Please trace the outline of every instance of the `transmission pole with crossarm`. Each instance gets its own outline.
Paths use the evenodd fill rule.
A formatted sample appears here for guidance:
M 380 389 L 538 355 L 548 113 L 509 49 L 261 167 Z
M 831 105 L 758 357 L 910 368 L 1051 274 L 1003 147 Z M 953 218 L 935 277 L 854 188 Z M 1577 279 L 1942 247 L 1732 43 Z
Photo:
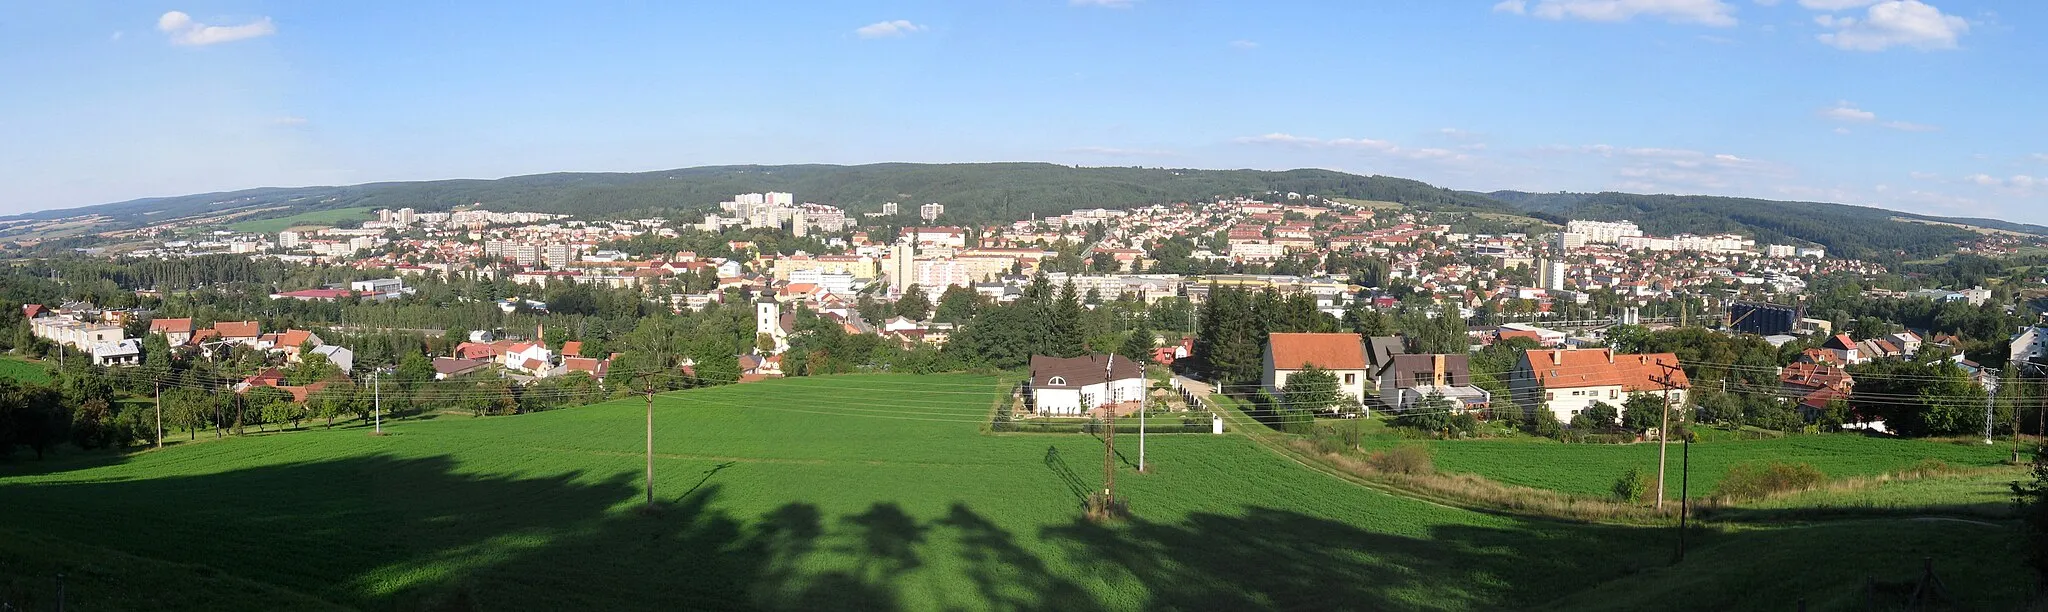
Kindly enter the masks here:
M 1670 394 L 1675 386 L 1673 374 L 1679 369 L 1678 365 L 1665 363 L 1660 360 L 1655 364 L 1664 371 L 1655 380 L 1662 386 L 1663 398 L 1662 421 L 1659 431 L 1659 454 L 1658 477 L 1655 507 L 1661 511 L 1665 498 L 1665 482 L 1670 416 Z

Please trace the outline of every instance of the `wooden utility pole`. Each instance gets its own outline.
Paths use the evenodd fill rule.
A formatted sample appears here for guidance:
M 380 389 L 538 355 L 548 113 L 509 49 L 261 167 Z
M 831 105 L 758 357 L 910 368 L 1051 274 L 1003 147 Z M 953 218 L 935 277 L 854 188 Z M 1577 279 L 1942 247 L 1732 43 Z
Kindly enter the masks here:
M 1662 422 L 1659 432 L 1659 455 L 1658 478 L 1655 508 L 1661 510 L 1665 499 L 1665 483 L 1668 440 L 1670 433 L 1670 393 L 1674 386 L 1672 373 L 1680 367 L 1660 361 L 1655 364 L 1663 370 L 1657 381 L 1663 388 Z
M 645 476 L 646 504 L 651 509 L 654 503 L 653 474 L 653 437 L 652 424 L 653 408 L 652 379 L 648 378 L 644 383 L 646 398 L 646 459 Z
M 156 427 L 155 448 L 162 448 L 163 444 L 163 432 L 161 406 L 161 380 L 155 384 L 155 415 Z

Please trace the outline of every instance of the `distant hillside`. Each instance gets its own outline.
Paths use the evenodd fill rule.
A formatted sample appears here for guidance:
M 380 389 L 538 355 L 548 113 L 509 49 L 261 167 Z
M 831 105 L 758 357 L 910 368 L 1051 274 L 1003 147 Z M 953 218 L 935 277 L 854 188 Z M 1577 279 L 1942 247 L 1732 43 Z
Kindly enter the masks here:
M 1963 228 L 1902 221 L 1898 218 L 1975 226 L 2038 235 L 2048 235 L 2048 227 L 1983 219 L 1942 218 L 1861 206 L 1708 196 L 1644 195 L 1612 192 L 1594 193 L 1535 193 L 1501 191 L 1484 194 L 1524 212 L 1561 223 L 1568 219 L 1633 220 L 1650 234 L 1735 232 L 1753 236 L 1764 243 L 1816 243 L 1839 255 L 1885 261 L 1922 258 L 1953 252 L 1957 244 L 1977 239 L 1977 234 Z
M 102 214 L 134 227 L 202 214 L 280 206 L 289 208 L 253 214 L 248 219 L 286 216 L 310 209 L 363 207 L 438 210 L 477 203 L 494 210 L 569 213 L 592 216 L 619 215 L 647 211 L 705 210 L 739 192 L 792 191 L 801 200 L 841 206 L 855 212 L 877 211 L 883 202 L 900 202 L 907 208 L 929 202 L 944 203 L 953 222 L 1009 220 L 1063 213 L 1083 207 L 1123 208 L 1136 205 L 1210 199 L 1219 195 L 1257 195 L 1275 191 L 1398 202 L 1425 210 L 1505 210 L 1505 206 L 1484 196 L 1443 189 L 1412 180 L 1307 169 L 1283 171 L 1116 168 L 1080 168 L 1042 163 L 938 164 L 889 164 L 860 165 L 719 166 L 636 173 L 557 173 L 488 180 L 454 180 L 371 184 L 337 187 L 275 188 L 141 200 L 18 216 L 40 219 Z

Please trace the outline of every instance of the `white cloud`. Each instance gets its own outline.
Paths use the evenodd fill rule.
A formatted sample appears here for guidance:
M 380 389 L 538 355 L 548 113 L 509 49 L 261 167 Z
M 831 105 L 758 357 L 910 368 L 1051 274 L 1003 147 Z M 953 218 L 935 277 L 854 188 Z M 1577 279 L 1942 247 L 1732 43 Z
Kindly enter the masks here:
M 1844 135 L 1852 134 L 1852 130 L 1845 127 L 1836 127 L 1833 131 L 1834 133 Z
M 1249 50 L 1258 48 L 1260 44 L 1254 41 L 1240 39 L 1231 41 L 1227 44 L 1232 48 L 1242 50 Z
M 2040 162 L 2048 162 L 2048 153 L 2034 153 L 2029 156 L 2032 160 Z
M 1075 6 L 1079 6 L 1109 8 L 1130 8 L 1134 6 L 1138 0 L 1069 0 L 1070 5 Z
M 1660 18 L 1673 23 L 1689 23 L 1720 27 L 1734 26 L 1738 23 L 1733 14 L 1735 7 L 1724 0 L 1535 0 L 1532 6 L 1529 0 L 1504 0 L 1492 6 L 1494 12 L 1524 15 L 1550 20 L 1563 20 L 1570 19 L 1603 22 L 1623 22 L 1639 17 Z
M 1825 11 L 1836 11 L 1863 7 L 1875 4 L 1883 0 L 1799 0 L 1800 6 L 1810 9 Z
M 854 31 L 860 38 L 869 39 L 900 37 L 926 30 L 925 26 L 919 25 L 907 20 L 897 20 L 883 21 L 858 28 Z
M 1909 172 L 1909 177 L 1917 180 L 1928 181 L 1940 179 L 1940 174 L 1918 171 Z
M 293 127 L 307 125 L 308 119 L 297 116 L 281 116 L 272 120 L 273 124 L 278 126 Z
M 1774 6 L 1778 4 L 1779 0 L 1754 0 L 1756 4 L 1767 7 Z
M 1850 102 L 1843 99 L 1834 106 L 1820 111 L 1821 116 L 1840 121 L 1865 122 L 1876 120 L 1877 115 L 1873 112 L 1860 109 Z
M 1945 14 L 1935 7 L 1916 0 L 1886 0 L 1870 6 L 1863 18 L 1837 16 L 1825 14 L 1814 17 L 1816 24 L 1833 31 L 1816 36 L 1821 42 L 1841 49 L 1855 51 L 1880 51 L 1896 46 L 1908 46 L 1923 50 L 1953 49 L 1957 47 L 1957 38 L 1969 31 L 1969 23 L 1964 18 Z
M 276 33 L 276 27 L 269 17 L 261 17 L 246 24 L 230 26 L 216 26 L 194 21 L 188 14 L 173 10 L 159 17 L 158 29 L 168 35 L 171 42 L 180 45 L 201 46 L 267 36 Z
M 111 35 L 110 40 L 113 41 L 119 41 L 123 39 L 125 35 L 125 31 L 116 31 Z
M 1989 187 L 2004 195 L 2031 196 L 2044 192 L 2037 191 L 2048 187 L 2048 177 L 2037 177 L 2029 175 L 2018 174 L 2003 178 L 1980 173 L 1964 177 L 1964 181 L 1985 187 Z
M 1726 153 L 1713 153 L 1684 149 L 1645 147 L 1631 148 L 1597 144 L 1574 147 L 1566 146 L 1545 147 L 1543 151 L 1550 153 L 1574 153 L 1594 156 L 1613 161 L 1609 170 L 1615 178 L 1612 188 L 1648 192 L 1673 192 L 1707 190 L 1726 191 L 1756 186 L 1761 181 L 1789 177 L 1792 173 L 1789 168 L 1773 163 Z
M 1941 130 L 1938 126 L 1901 121 L 1890 121 L 1883 124 L 1884 127 L 1896 130 L 1914 132 L 1932 132 Z

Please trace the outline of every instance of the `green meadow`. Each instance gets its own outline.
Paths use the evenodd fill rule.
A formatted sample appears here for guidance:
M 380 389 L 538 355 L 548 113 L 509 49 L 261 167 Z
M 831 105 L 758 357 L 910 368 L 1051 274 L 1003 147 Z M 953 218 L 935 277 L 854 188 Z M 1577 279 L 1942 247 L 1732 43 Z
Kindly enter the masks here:
M 1080 434 L 986 434 L 982 423 L 1006 388 L 993 377 L 861 375 L 788 379 L 667 394 L 654 399 L 654 506 L 644 506 L 645 403 L 638 399 L 520 416 L 476 418 L 447 415 L 388 422 L 385 437 L 352 426 L 177 444 L 161 451 L 0 462 L 0 599 L 49 609 L 55 574 L 64 572 L 71 609 L 372 609 L 376 610 L 749 609 L 1071 610 L 1228 609 L 1791 609 L 1788 590 L 1685 581 L 1689 565 L 1748 558 L 1753 550 L 1779 550 L 1768 568 L 1787 583 L 1826 562 L 1888 580 L 1917 574 L 1921 556 L 1983 568 L 1947 583 L 1965 607 L 2008 608 L 2025 597 L 2015 550 L 1978 547 L 1982 525 L 1947 522 L 1882 524 L 1919 535 L 1876 542 L 1825 530 L 1764 525 L 1707 528 L 1692 535 L 1697 560 L 1671 567 L 1672 529 L 1562 523 L 1473 512 L 1385 494 L 1306 469 L 1242 435 L 1154 435 L 1145 440 L 1149 473 L 1138 473 L 1136 436 L 1120 435 L 1111 461 L 1133 517 L 1103 526 L 1081 519 L 1081 499 L 1101 484 L 1105 454 L 1100 439 Z M 1797 594 L 1847 598 L 1863 585 L 1824 583 Z
M 2009 458 L 2010 446 L 1920 439 L 1903 439 L 1847 434 L 1799 435 L 1760 440 L 1725 440 L 1691 444 L 1690 491 L 1696 495 L 1710 495 L 1722 477 L 1737 463 L 1764 461 L 1811 464 L 1831 479 L 1903 471 L 1931 459 L 1959 467 L 1987 467 L 2001 464 Z M 1660 451 L 1655 443 L 1616 445 L 1562 443 L 1540 438 L 1509 438 L 1489 440 L 1430 441 L 1428 446 L 1438 470 L 1473 473 L 1505 483 L 1593 496 L 1607 496 L 1616 480 L 1632 466 L 1654 476 Z M 1680 483 L 1685 451 L 1682 444 L 1669 444 L 1667 462 L 1672 497 Z
M 288 216 L 240 221 L 228 225 L 230 229 L 241 232 L 256 233 L 275 233 L 296 227 L 331 226 L 341 221 L 359 219 L 369 219 L 374 209 L 369 207 L 327 209 L 310 211 Z

